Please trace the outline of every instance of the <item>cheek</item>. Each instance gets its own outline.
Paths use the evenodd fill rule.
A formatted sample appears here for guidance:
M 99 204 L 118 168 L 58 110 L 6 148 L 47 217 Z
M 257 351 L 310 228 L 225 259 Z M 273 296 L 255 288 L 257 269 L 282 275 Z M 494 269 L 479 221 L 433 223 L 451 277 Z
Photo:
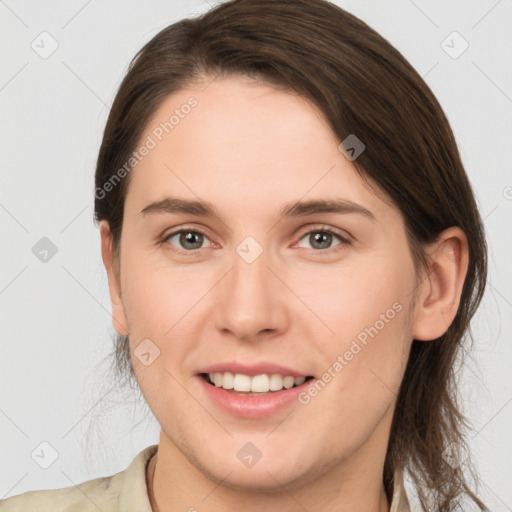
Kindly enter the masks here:
M 309 303 L 318 305 L 317 313 L 334 334 L 316 337 L 325 370 L 322 381 L 330 379 L 333 393 L 340 397 L 336 402 L 340 408 L 350 408 L 361 417 L 370 411 L 385 410 L 396 397 L 403 375 L 412 338 L 412 331 L 409 323 L 411 291 L 414 281 L 414 268 L 411 261 L 405 260 L 399 262 L 390 258 L 373 259 L 372 265 L 340 269 L 336 272 L 332 272 L 329 281 L 325 278 L 316 280 L 318 287 L 309 287 Z
M 194 353 L 204 325 L 205 308 L 209 310 L 207 291 L 213 287 L 216 275 L 211 269 L 207 272 L 192 265 L 180 268 L 158 261 L 154 261 L 143 254 L 132 254 L 124 264 L 123 270 L 125 283 L 123 290 L 123 299 L 129 330 L 133 365 L 137 379 L 148 404 L 155 414 L 154 407 L 158 407 L 162 399 L 161 390 L 166 389 L 166 400 L 175 402 L 182 389 L 171 376 L 172 375 L 180 380 L 191 371 L 189 355 Z M 145 366 L 143 360 L 138 358 L 138 354 L 146 353 L 146 340 L 151 352 L 157 354 L 150 366 Z M 187 396 L 182 396 L 183 400 L 187 401 Z
M 404 315 L 403 308 L 410 299 L 410 294 L 414 281 L 414 268 L 408 259 L 399 262 L 384 254 L 383 256 L 364 259 L 351 258 L 351 262 L 341 265 L 315 269 L 314 278 L 310 273 L 302 272 L 289 276 L 293 281 L 292 287 L 309 307 L 311 312 L 329 328 L 323 330 L 323 337 L 327 350 L 335 344 L 337 349 L 342 348 L 360 335 L 363 342 L 368 329 L 375 326 L 380 333 L 400 332 Z
M 194 319 L 196 306 L 209 288 L 211 277 L 198 267 L 193 265 L 177 267 L 168 264 L 160 256 L 158 262 L 144 254 L 132 254 L 127 260 L 123 268 L 124 277 L 123 302 L 131 323 L 132 330 L 137 330 L 141 335 L 143 330 L 146 336 L 152 335 L 160 339 L 172 336 L 173 331 L 180 329 Z

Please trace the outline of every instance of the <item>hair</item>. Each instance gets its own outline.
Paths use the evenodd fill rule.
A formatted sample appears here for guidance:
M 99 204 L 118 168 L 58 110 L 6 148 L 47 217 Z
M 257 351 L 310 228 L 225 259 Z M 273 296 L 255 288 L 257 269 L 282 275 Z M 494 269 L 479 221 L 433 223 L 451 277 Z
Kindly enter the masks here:
M 461 227 L 468 239 L 469 265 L 456 316 L 443 336 L 428 342 L 413 340 L 404 376 L 396 403 L 384 465 L 384 485 L 390 498 L 395 470 L 402 468 L 408 470 L 423 510 L 451 511 L 459 499 L 468 497 L 483 510 L 487 509 L 471 489 L 461 467 L 453 469 L 442 457 L 443 451 L 453 442 L 465 448 L 465 431 L 470 423 L 459 408 L 455 367 L 461 355 L 463 343 L 472 341 L 469 323 L 483 296 L 487 273 L 487 251 L 482 220 L 448 120 L 431 90 L 407 60 L 385 39 L 361 20 L 326 0 L 236 0 L 221 4 L 196 18 L 184 19 L 165 28 L 143 46 L 131 62 L 112 105 L 98 156 L 95 179 L 96 190 L 107 191 L 106 185 L 129 160 L 141 139 L 149 121 L 165 98 L 191 84 L 218 77 L 243 75 L 308 99 L 319 108 L 340 142 L 353 133 L 365 144 L 365 150 L 354 162 L 357 172 L 397 207 L 403 216 L 409 245 L 416 269 L 429 269 L 424 246 L 437 240 L 441 232 L 451 226 Z M 124 203 L 131 176 L 128 172 L 117 186 L 109 187 L 108 193 L 95 194 L 95 221 L 107 220 L 112 234 L 114 256 L 118 273 Z M 128 337 L 119 335 L 114 340 L 115 369 L 120 374 L 134 379 Z

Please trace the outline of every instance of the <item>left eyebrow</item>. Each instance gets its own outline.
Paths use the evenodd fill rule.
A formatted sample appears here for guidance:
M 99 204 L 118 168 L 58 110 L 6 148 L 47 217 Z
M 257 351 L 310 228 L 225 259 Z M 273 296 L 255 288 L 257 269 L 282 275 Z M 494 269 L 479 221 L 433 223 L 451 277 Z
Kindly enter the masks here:
M 343 199 L 334 199 L 332 200 L 322 200 L 296 201 L 285 206 L 281 213 L 281 219 L 289 217 L 295 217 L 311 215 L 321 213 L 342 213 L 340 214 L 354 213 L 362 215 L 375 222 L 376 222 L 376 218 L 371 211 L 360 205 L 351 201 Z

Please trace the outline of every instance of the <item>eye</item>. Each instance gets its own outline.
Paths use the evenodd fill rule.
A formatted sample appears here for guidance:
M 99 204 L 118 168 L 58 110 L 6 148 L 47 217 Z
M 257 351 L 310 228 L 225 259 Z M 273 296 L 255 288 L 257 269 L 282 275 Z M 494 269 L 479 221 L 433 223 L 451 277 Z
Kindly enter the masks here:
M 326 227 L 311 230 L 303 234 L 297 245 L 301 247 L 309 248 L 304 245 L 303 240 L 311 244 L 311 248 L 317 250 L 317 252 L 326 250 L 337 246 L 350 244 L 349 240 L 333 230 Z M 163 243 L 169 243 L 178 249 L 190 252 L 213 245 L 208 237 L 201 231 L 190 229 L 182 229 L 166 235 L 163 239 Z M 338 242 L 333 244 L 337 240 Z
M 202 245 L 205 241 L 209 240 L 204 233 L 196 230 L 185 229 L 170 234 L 165 237 L 164 242 L 168 242 L 167 241 L 173 245 L 179 244 L 178 247 L 179 249 L 183 249 L 187 251 L 191 251 L 205 247 L 209 246 L 211 244 Z
M 302 237 L 298 243 L 299 247 L 306 247 L 300 242 L 305 239 L 309 243 L 310 243 L 313 249 L 324 250 L 340 245 L 347 245 L 351 242 L 339 234 L 328 228 L 321 228 L 308 231 Z M 338 243 L 332 245 L 334 239 L 338 239 Z

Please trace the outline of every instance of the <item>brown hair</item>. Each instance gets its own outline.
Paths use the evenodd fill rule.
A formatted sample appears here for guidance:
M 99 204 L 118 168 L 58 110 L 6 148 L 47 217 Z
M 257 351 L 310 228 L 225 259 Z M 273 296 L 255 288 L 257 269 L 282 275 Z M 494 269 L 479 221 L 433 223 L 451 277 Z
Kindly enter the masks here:
M 458 225 L 467 235 L 469 247 L 469 266 L 458 311 L 446 334 L 428 343 L 414 340 L 397 402 L 385 461 L 384 482 L 389 496 L 395 469 L 406 468 L 411 476 L 424 510 L 451 511 L 459 498 L 469 497 L 484 511 L 484 505 L 471 490 L 460 467 L 454 469 L 443 460 L 442 453 L 453 441 L 464 447 L 464 431 L 469 424 L 458 407 L 454 367 L 466 338 L 470 341 L 469 322 L 479 304 L 485 287 L 487 259 L 483 225 L 449 124 L 442 109 L 427 85 L 405 58 L 381 36 L 359 19 L 325 0 L 236 0 L 220 5 L 195 19 L 184 19 L 165 28 L 144 46 L 133 59 L 112 106 L 97 161 L 95 215 L 97 221 L 105 219 L 110 223 L 116 259 L 118 263 L 124 203 L 130 180 L 130 174 L 106 192 L 105 184 L 124 166 L 137 146 L 150 118 L 166 97 L 193 82 L 223 75 L 243 74 L 306 97 L 318 106 L 341 143 L 349 134 L 355 134 L 367 147 L 354 163 L 361 176 L 385 193 L 403 214 L 410 246 L 416 265 L 426 268 L 423 244 L 432 243 L 445 228 Z M 115 365 L 121 375 L 134 377 L 127 336 L 118 336 L 115 341 Z

